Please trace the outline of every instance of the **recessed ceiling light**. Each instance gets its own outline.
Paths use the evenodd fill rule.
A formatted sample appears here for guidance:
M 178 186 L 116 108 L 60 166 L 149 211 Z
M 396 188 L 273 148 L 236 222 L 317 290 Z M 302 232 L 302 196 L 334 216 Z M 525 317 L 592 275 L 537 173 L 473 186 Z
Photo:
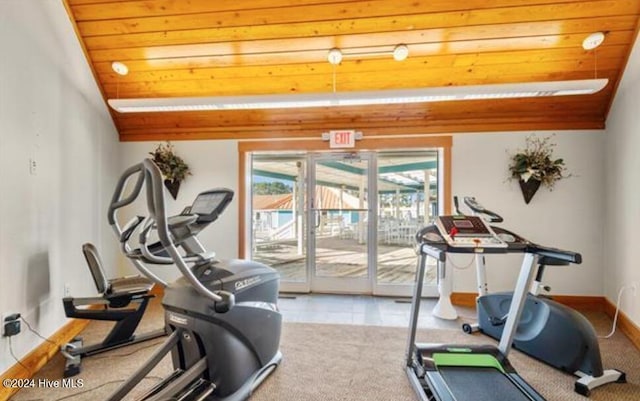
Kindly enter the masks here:
M 393 56 L 394 60 L 398 61 L 402 61 L 404 60 L 408 57 L 409 51 L 409 50 L 407 46 L 403 44 L 399 44 L 394 48 L 393 52 Z
M 598 32 L 590 34 L 587 38 L 585 38 L 582 44 L 582 47 L 586 50 L 591 50 L 596 48 L 602 44 L 605 38 L 605 36 L 603 32 Z
M 332 48 L 329 52 L 327 57 L 330 64 L 337 65 L 338 63 L 339 65 L 342 60 L 343 56 L 341 50 L 337 48 Z
M 128 74 L 128 68 L 124 63 L 115 61 L 117 62 L 115 62 L 112 63 L 112 69 L 118 74 L 123 76 Z

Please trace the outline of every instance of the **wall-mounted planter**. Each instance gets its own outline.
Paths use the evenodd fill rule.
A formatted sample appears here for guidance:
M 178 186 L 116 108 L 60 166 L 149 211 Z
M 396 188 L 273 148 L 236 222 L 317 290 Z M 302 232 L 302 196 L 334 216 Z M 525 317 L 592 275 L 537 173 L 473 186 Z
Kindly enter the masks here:
M 167 189 L 174 199 L 174 200 L 177 199 L 178 192 L 180 187 L 180 181 L 174 180 L 164 180 L 164 184 Z
M 541 181 L 534 179 L 530 179 L 526 182 L 522 179 L 518 181 L 526 204 L 529 204 L 531 200 L 541 185 Z

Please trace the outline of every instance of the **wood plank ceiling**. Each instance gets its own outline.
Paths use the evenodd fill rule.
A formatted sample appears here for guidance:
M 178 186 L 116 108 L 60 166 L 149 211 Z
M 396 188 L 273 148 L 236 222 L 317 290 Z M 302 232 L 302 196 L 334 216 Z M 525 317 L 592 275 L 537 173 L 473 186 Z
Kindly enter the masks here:
M 520 130 L 602 128 L 617 85 L 636 37 L 640 10 L 640 0 L 464 0 L 245 0 L 229 1 L 193 0 L 64 0 L 105 99 L 332 92 L 334 73 L 337 91 L 346 91 L 581 79 L 607 78 L 611 81 L 602 92 L 592 95 L 521 99 L 507 99 L 349 107 L 264 110 L 215 111 L 112 114 L 122 140 L 301 137 L 315 137 L 329 129 L 356 128 L 368 135 L 379 135 Z M 347 57 L 335 68 L 326 61 L 329 48 L 338 47 L 346 53 L 391 51 L 399 43 L 407 44 L 411 55 L 403 62 L 395 62 L 390 55 Z M 581 43 L 588 34 L 598 31 L 606 32 L 605 43 L 594 52 L 582 50 Z M 126 76 L 119 76 L 110 69 L 113 61 L 125 62 L 131 72 Z

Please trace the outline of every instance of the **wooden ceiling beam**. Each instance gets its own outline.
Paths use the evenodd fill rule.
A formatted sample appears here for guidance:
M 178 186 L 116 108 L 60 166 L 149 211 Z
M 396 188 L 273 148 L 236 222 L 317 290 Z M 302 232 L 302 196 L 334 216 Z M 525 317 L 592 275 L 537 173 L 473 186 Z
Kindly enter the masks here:
M 520 6 L 513 6 L 512 0 L 494 0 L 490 2 L 483 0 L 466 0 L 462 8 L 457 2 L 441 0 L 437 1 L 393 0 L 369 0 L 336 4 L 334 3 L 295 6 L 284 8 L 245 10 L 241 12 L 235 11 L 228 11 L 169 16 L 149 16 L 137 18 L 109 19 L 94 21 L 78 21 L 78 27 L 83 37 L 146 32 L 163 32 L 177 30 L 298 23 L 314 24 L 320 21 L 333 21 L 357 19 L 369 19 L 374 23 L 378 17 L 395 23 L 394 30 L 407 30 L 446 26 L 462 26 L 485 25 L 509 22 L 543 21 L 550 19 L 567 19 L 627 15 L 637 14 L 640 6 L 636 0 L 561 1 L 557 0 L 549 4 L 535 4 L 525 1 L 520 1 Z M 510 5 L 501 7 L 501 3 Z M 447 9 L 447 4 L 454 5 Z M 343 26 L 348 29 L 348 23 Z M 454 11 L 441 11 L 451 9 Z
M 392 76 L 387 72 L 369 72 L 361 74 L 345 74 L 337 76 L 337 86 L 339 92 L 358 91 L 451 86 L 482 85 L 504 83 L 536 82 L 581 79 L 589 79 L 594 77 L 592 69 L 587 67 L 582 71 L 568 71 L 544 69 L 534 66 L 521 69 L 489 67 L 479 68 L 446 68 L 434 70 L 426 68 L 422 71 L 402 71 Z M 103 84 L 108 99 L 119 98 L 222 96 L 280 94 L 307 93 L 332 93 L 332 75 L 325 76 L 301 75 L 275 79 L 271 77 L 264 77 L 202 80 L 119 83 Z M 612 79 L 618 75 L 618 70 L 605 70 L 598 68 L 598 77 Z
M 384 136 L 421 135 L 432 134 L 439 135 L 457 133 L 496 132 L 551 130 L 577 130 L 604 129 L 604 122 L 600 120 L 591 120 L 569 121 L 563 119 L 554 121 L 525 122 L 517 121 L 506 121 L 499 123 L 483 123 L 467 124 L 461 121 L 454 125 L 440 125 L 436 124 L 417 126 L 401 126 L 393 125 L 392 127 L 368 129 L 364 135 L 371 136 Z M 191 132 L 185 132 L 179 129 L 160 132 L 142 132 L 136 133 L 123 130 L 120 137 L 121 141 L 160 141 L 226 139 L 264 139 L 287 138 L 318 138 L 321 131 L 316 129 L 308 130 L 296 130 L 284 131 L 266 128 L 261 132 L 249 132 L 241 130 L 230 130 L 219 132 L 203 129 Z
M 276 39 L 281 40 L 286 39 L 304 41 L 309 38 L 326 38 L 346 49 L 362 46 L 374 46 L 431 42 L 546 35 L 552 34 L 589 33 L 597 31 L 633 30 L 636 20 L 633 14 L 613 16 L 564 20 L 555 18 L 544 21 L 533 21 L 472 26 L 430 26 L 423 29 L 415 27 L 410 30 L 398 30 L 392 19 L 364 26 L 363 21 L 358 21 L 362 28 L 346 35 L 343 22 L 323 21 L 312 24 L 304 23 L 250 26 L 238 28 L 219 28 L 197 29 L 143 33 L 94 36 L 86 38 L 86 45 L 91 50 L 101 50 L 121 48 L 148 47 L 205 43 L 209 44 L 216 43 L 242 42 Z
M 549 61 L 573 60 L 577 58 L 593 57 L 591 53 L 584 51 L 580 46 L 570 48 L 521 50 L 506 52 L 483 52 L 426 56 L 426 64 L 438 66 L 446 65 L 454 59 L 453 65 L 463 66 L 472 65 L 517 64 L 528 64 Z M 159 75 L 174 70 L 196 70 L 202 68 L 228 68 L 233 66 L 233 57 L 197 57 L 195 58 L 178 58 L 149 61 L 130 61 L 126 63 L 130 70 L 129 75 L 124 77 L 118 76 L 121 83 L 137 75 L 147 73 Z M 274 55 L 260 55 L 256 57 L 243 57 L 243 66 L 271 66 L 283 64 L 301 64 L 315 62 L 323 55 L 327 56 L 325 51 L 319 51 L 300 54 L 296 56 L 288 55 L 281 57 Z M 628 43 L 615 45 L 604 44 L 597 51 L 598 59 L 617 58 L 625 57 L 628 51 Z M 95 62 L 94 66 L 102 79 L 113 80 L 116 76 L 111 67 L 111 62 Z M 366 63 L 372 60 L 363 59 L 359 62 Z M 410 56 L 409 61 L 415 57 Z
M 294 64 L 274 66 L 260 66 L 229 68 L 209 68 L 186 70 L 174 70 L 142 73 L 132 72 L 124 77 L 115 74 L 100 75 L 100 80 L 106 84 L 119 84 L 124 89 L 129 84 L 181 81 L 216 80 L 230 80 L 242 78 L 294 79 L 298 76 L 315 76 L 319 79 L 330 81 L 334 70 L 333 65 L 326 63 Z M 454 55 L 438 57 L 416 57 L 399 64 L 391 60 L 365 60 L 361 62 L 347 61 L 335 69 L 337 81 L 341 82 L 346 75 L 376 73 L 423 74 L 423 70 L 429 69 L 429 74 L 439 74 L 448 71 L 452 74 L 473 73 L 485 75 L 491 72 L 501 73 L 512 68 L 514 63 L 486 64 L 478 62 L 478 58 L 459 59 Z M 579 58 L 532 63 L 527 65 L 527 71 L 533 73 L 555 71 L 594 72 L 595 62 L 593 54 L 584 54 Z M 597 66 L 599 70 L 616 70 L 623 60 L 623 56 L 610 58 L 598 54 Z M 520 63 L 525 64 L 525 60 L 520 59 Z
M 316 57 L 315 62 L 326 62 L 328 52 L 335 44 L 322 38 L 311 38 L 303 41 L 297 40 L 273 40 L 249 42 L 245 44 L 230 43 L 166 46 L 148 48 L 142 47 L 88 51 L 93 62 L 106 62 L 119 61 L 127 63 L 131 60 L 146 60 L 150 63 L 158 59 L 156 66 L 162 70 L 162 60 L 170 58 L 211 57 L 211 62 L 217 63 L 219 59 L 222 64 L 242 65 L 244 57 L 248 55 L 260 55 L 268 57 L 289 53 L 289 63 L 295 63 L 298 57 L 312 51 Z M 583 33 L 497 38 L 447 42 L 443 41 L 410 44 L 411 57 L 482 52 L 516 51 L 555 48 L 581 48 L 582 41 L 587 36 Z M 613 31 L 607 35 L 607 46 L 628 43 L 633 34 L 633 29 L 622 31 Z M 392 51 L 394 46 L 388 46 L 385 51 Z
M 126 0 L 107 1 L 103 0 L 69 0 L 70 4 L 74 6 L 78 21 L 135 18 L 153 16 L 172 16 L 208 13 L 235 12 L 278 10 L 285 8 L 315 5 L 331 5 L 338 8 L 342 4 L 349 6 L 364 5 L 365 1 L 343 0 L 253 0 L 249 2 L 233 2 L 202 0 L 177 1 L 171 0 L 142 0 L 138 1 Z M 509 7 L 526 5 L 543 4 L 568 3 L 577 0 L 493 0 L 489 3 L 485 0 L 477 0 L 465 1 L 464 3 L 446 0 L 431 0 L 424 4 L 414 3 L 423 11 L 437 11 L 441 10 L 454 11 L 466 11 L 473 8 L 477 9 L 499 7 Z M 107 3 L 117 3 L 116 7 L 106 7 Z

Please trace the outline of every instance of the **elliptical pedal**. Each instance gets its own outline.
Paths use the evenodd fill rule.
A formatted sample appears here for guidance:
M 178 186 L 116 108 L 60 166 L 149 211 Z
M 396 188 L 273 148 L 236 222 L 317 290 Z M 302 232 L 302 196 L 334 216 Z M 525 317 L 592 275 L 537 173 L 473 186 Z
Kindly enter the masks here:
M 206 399 L 216 388 L 215 384 L 214 384 L 207 380 L 200 378 L 195 381 L 181 393 L 173 398 L 177 401 L 198 401 Z
M 168 385 L 174 381 L 181 376 L 185 371 L 181 369 L 176 369 L 168 376 L 154 386 L 146 393 L 139 400 L 146 400 L 152 397 L 157 394 Z

